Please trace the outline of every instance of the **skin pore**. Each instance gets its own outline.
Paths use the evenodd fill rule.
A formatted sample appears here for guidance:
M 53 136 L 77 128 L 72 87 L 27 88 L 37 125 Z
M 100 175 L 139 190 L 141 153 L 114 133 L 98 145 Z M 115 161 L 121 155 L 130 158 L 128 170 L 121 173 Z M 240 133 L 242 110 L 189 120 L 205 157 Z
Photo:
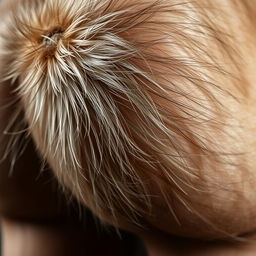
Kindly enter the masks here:
M 25 128 L 28 135 L 32 137 L 41 156 L 48 163 L 59 182 L 106 224 L 114 225 L 137 233 L 144 239 L 150 255 L 198 255 L 202 249 L 202 255 L 227 255 L 236 248 L 242 256 L 254 249 L 253 243 L 237 245 L 240 236 L 254 231 L 256 227 L 255 172 L 256 83 L 255 68 L 256 50 L 255 25 L 256 1 L 206 0 L 183 2 L 179 0 L 152 1 L 88 1 L 40 1 L 32 1 L 21 1 L 13 10 L 14 18 L 8 14 L 1 24 L 2 34 L 1 41 L 2 83 L 17 99 L 14 104 L 7 124 L 3 123 L 2 132 L 11 123 L 11 131 L 18 132 Z M 189 240 L 193 238 L 200 239 L 221 239 L 233 241 L 212 243 Z M 189 253 L 178 245 L 188 243 Z M 24 116 L 18 122 L 13 113 Z M 180 241 L 172 236 L 184 237 Z

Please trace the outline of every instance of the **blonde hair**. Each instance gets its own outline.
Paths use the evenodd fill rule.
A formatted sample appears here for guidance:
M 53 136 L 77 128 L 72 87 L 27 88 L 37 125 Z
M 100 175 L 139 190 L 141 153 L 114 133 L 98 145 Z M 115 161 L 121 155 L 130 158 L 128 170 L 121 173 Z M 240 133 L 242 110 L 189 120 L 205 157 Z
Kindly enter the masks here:
M 232 154 L 221 147 L 211 134 L 219 134 L 227 136 L 221 127 L 226 125 L 226 117 L 230 114 L 227 108 L 223 107 L 220 99 L 227 98 L 231 101 L 237 101 L 235 96 L 219 84 L 220 79 L 225 82 L 231 80 L 234 87 L 244 93 L 231 73 L 241 74 L 237 67 L 236 51 L 232 36 L 228 35 L 226 29 L 213 23 L 208 11 L 212 7 L 209 1 L 192 1 L 187 2 L 160 0 L 151 1 L 83 0 L 26 0 L 19 3 L 5 21 L 7 30 L 2 34 L 3 45 L 1 49 L 1 58 L 4 62 L 4 67 L 2 81 L 11 81 L 14 94 L 19 98 L 15 103 L 17 115 L 24 111 L 24 120 L 28 127 L 25 131 L 34 138 L 35 143 L 44 160 L 48 161 L 60 183 L 68 187 L 77 198 L 91 209 L 102 221 L 123 227 L 131 225 L 135 227 L 152 225 L 158 207 L 167 208 L 174 223 L 182 223 L 176 210 L 178 204 L 208 223 L 207 217 L 200 213 L 191 201 L 190 193 L 206 193 L 205 188 L 195 185 L 201 178 L 202 170 L 209 168 L 217 168 L 234 163 L 228 161 L 228 155 Z M 226 59 L 227 65 L 220 63 L 219 59 Z M 221 10 L 213 9 L 222 17 Z M 15 118 L 9 126 L 14 126 Z M 20 122 L 16 128 L 21 129 Z M 163 200 L 158 201 L 159 195 Z

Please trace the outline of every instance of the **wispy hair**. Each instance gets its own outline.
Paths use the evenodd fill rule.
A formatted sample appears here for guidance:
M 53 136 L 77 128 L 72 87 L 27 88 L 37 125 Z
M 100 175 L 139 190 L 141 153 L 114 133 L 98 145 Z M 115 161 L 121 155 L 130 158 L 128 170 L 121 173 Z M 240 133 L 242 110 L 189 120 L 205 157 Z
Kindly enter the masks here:
M 41 155 L 50 164 L 60 183 L 68 187 L 77 198 L 87 206 L 103 221 L 122 227 L 156 225 L 153 220 L 160 211 L 169 211 L 169 218 L 175 223 L 182 223 L 177 208 L 185 209 L 210 224 L 210 220 L 197 209 L 190 194 L 206 193 L 206 188 L 194 185 L 201 179 L 205 169 L 213 168 L 218 169 L 224 165 L 232 165 L 232 161 L 228 162 L 229 155 L 233 152 L 227 152 L 215 138 L 216 134 L 228 136 L 220 127 L 227 125 L 225 117 L 230 114 L 221 98 L 237 101 L 236 97 L 218 82 L 231 81 L 235 88 L 246 94 L 236 83 L 237 77 L 231 77 L 234 69 L 238 75 L 236 48 L 232 46 L 232 38 L 225 29 L 213 23 L 207 11 L 210 5 L 208 1 L 175 1 L 157 0 L 153 1 L 81 0 L 23 0 L 13 9 L 12 14 L 6 21 L 7 29 L 1 36 L 4 43 L 1 52 L 1 59 L 5 62 L 2 81 L 10 81 L 14 95 L 18 97 L 16 103 L 16 115 L 24 112 L 25 133 L 32 136 Z M 215 10 L 221 18 L 221 11 Z M 228 65 L 219 61 L 225 59 Z

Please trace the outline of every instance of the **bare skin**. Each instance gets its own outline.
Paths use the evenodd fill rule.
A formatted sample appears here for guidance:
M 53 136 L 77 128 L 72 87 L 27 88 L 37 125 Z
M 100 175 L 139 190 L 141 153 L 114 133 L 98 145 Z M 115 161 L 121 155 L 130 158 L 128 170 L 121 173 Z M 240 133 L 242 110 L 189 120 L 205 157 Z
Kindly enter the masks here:
M 37 223 L 24 222 L 13 219 L 4 219 L 2 223 L 3 248 L 2 255 L 11 255 L 15 256 L 22 255 L 38 255 L 42 256 L 47 255 L 51 256 L 60 255 L 70 255 L 74 254 L 79 255 L 85 255 L 86 251 L 90 248 L 89 241 L 83 240 L 82 232 L 75 228 L 61 227 L 56 227 L 49 225 L 45 225 Z
M 212 241 L 206 241 L 194 239 L 189 239 L 181 238 L 170 236 L 166 236 L 157 234 L 153 237 L 145 239 L 145 244 L 148 250 L 149 256 L 159 256 L 157 255 L 166 256 L 186 256 L 184 255 L 193 256 L 251 256 L 255 255 L 256 248 L 256 244 L 255 235 L 249 235 L 242 237 L 245 239 L 249 239 L 245 242 L 231 241 L 222 241 L 218 240 Z

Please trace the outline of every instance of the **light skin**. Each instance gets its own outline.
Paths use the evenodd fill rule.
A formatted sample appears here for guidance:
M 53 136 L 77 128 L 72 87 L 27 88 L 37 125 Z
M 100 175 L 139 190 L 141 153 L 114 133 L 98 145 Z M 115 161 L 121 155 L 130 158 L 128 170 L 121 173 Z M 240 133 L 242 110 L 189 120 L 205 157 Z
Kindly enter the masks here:
M 218 141 L 223 152 L 236 152 L 228 159 L 235 165 L 218 165 L 207 160 L 203 163 L 196 155 L 192 162 L 197 166 L 207 166 L 208 173 L 203 172 L 203 178 L 192 180 L 193 187 L 200 188 L 197 192 L 195 189 L 185 188 L 195 209 L 208 218 L 209 222 L 201 220 L 195 212 L 191 212 L 184 205 L 176 203 L 175 211 L 182 224 L 175 222 L 168 211 L 164 201 L 159 195 L 158 187 L 151 186 L 156 197 L 153 207 L 155 218 L 146 220 L 151 223 L 151 227 L 142 231 L 135 230 L 133 226 L 122 226 L 134 232 L 143 239 L 150 256 L 189 255 L 219 256 L 226 255 L 249 256 L 255 254 L 256 246 L 253 233 L 256 228 L 254 221 L 256 213 L 255 196 L 255 157 L 256 141 L 255 137 L 256 119 L 256 45 L 255 28 L 244 19 L 250 15 L 228 1 L 219 0 L 214 3 L 224 14 L 225 20 L 209 18 L 218 26 L 223 27 L 235 38 L 232 45 L 239 53 L 239 69 L 246 79 L 239 80 L 238 87 L 234 87 L 234 77 L 226 76 L 224 81 L 221 75 L 215 77 L 216 81 L 237 97 L 238 101 L 232 99 L 218 92 L 215 93 L 220 102 L 226 105 L 232 115 L 223 121 L 231 125 L 222 127 L 224 133 L 212 133 L 212 130 L 203 130 L 206 136 L 214 135 L 212 139 Z M 38 177 L 40 170 L 40 158 L 31 142 L 15 166 L 13 177 L 9 177 L 9 170 L 12 162 L 8 157 L 0 166 L 0 208 L 2 216 L 3 240 L 3 256 L 15 256 L 22 255 L 24 249 L 27 255 L 35 255 L 40 245 L 48 249 L 47 254 L 41 255 L 64 255 L 63 251 L 69 255 L 69 251 L 81 248 L 81 255 L 83 255 L 85 245 L 77 242 L 83 235 L 83 231 L 78 227 L 71 230 L 66 222 L 69 216 L 65 212 L 68 207 L 65 203 L 65 198 L 58 190 L 58 184 L 49 168 Z M 3 134 L 10 113 L 3 109 L 0 113 L 0 130 Z M 217 52 L 215 58 L 232 72 L 232 68 L 222 54 Z M 2 87 L 0 93 L 0 99 L 4 101 L 11 94 L 7 87 Z M 252 0 L 250 10 L 252 17 L 256 12 L 256 2 Z M 60 217 L 64 219 L 62 227 L 51 224 Z M 0 149 L 1 154 L 4 154 L 5 147 L 4 142 Z M 209 8 L 209 16 L 214 16 L 214 10 Z M 243 94 L 240 89 L 246 86 L 247 93 Z M 35 142 L 40 140 L 40 135 L 34 135 Z M 195 127 L 195 132 L 202 132 L 201 127 Z M 10 7 L 2 6 L 2 14 Z M 54 158 L 51 165 L 56 172 Z M 217 230 L 213 227 L 212 223 L 217 223 Z M 113 223 L 111 218 L 103 221 Z M 233 136 L 224 136 L 225 131 Z M 200 93 L 195 92 L 196 97 L 201 97 Z M 71 243 L 67 245 L 66 239 L 70 239 Z M 87 204 L 74 193 L 81 202 Z M 12 244 L 17 244 L 14 252 Z M 218 240 L 209 242 L 209 238 Z M 234 239 L 241 236 L 241 241 Z M 56 201 L 60 202 L 56 208 Z M 41 224 L 49 222 L 46 226 Z M 17 173 L 22 173 L 21 177 Z M 70 184 L 65 184 L 70 188 Z M 219 232 L 219 228 L 224 229 Z M 167 103 L 163 100 L 162 104 Z

